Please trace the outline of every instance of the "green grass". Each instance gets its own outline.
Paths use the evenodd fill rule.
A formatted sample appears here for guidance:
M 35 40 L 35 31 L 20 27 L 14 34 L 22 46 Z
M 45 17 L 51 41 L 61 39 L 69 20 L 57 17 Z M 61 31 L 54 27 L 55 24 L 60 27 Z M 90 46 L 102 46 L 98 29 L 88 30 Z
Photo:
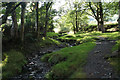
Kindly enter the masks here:
M 46 37 L 48 38 L 44 38 L 44 36 L 37 44 L 40 46 L 46 46 L 53 45 L 57 45 L 62 44 L 60 42 L 54 39 L 50 38 Z
M 23 65 L 27 63 L 27 62 L 23 54 L 22 53 L 15 50 L 11 50 L 9 51 L 2 54 L 4 54 L 3 57 L 4 57 L 4 61 L 2 61 L 2 66 L 3 72 L 2 70 L 3 74 L 2 72 L 3 79 L 7 79 L 7 78 L 15 75 L 21 72 L 22 68 Z
M 84 33 L 75 34 L 69 35 L 67 35 L 57 38 L 64 41 L 68 40 L 66 41 L 72 40 L 76 40 L 78 42 L 82 43 L 92 41 L 94 41 L 98 39 L 98 36 L 104 37 L 109 39 L 110 40 L 118 40 L 120 37 L 119 32 L 107 33 L 103 33 L 96 31 L 92 31 L 94 32 Z
M 118 50 L 118 49 L 120 46 L 120 40 L 118 40 L 117 39 L 116 44 L 117 45 L 113 46 L 112 51 L 114 51 Z
M 60 45 L 62 43 L 54 39 L 50 38 L 46 37 L 48 38 L 44 38 L 43 36 L 43 38 L 38 41 L 37 41 L 33 43 L 29 43 L 25 44 L 25 47 L 23 49 L 23 53 L 24 51 L 26 55 L 31 55 L 29 54 L 39 50 L 41 47 L 48 47 L 52 45 Z
M 77 46 L 64 48 L 56 52 L 50 53 L 52 54 L 47 54 L 42 57 L 41 60 L 44 61 L 48 62 L 53 65 L 52 68 L 52 69 L 46 76 L 46 77 L 51 79 L 55 78 L 55 79 L 59 78 L 70 77 L 74 78 L 78 77 L 82 78 L 84 74 L 84 78 L 85 77 L 85 73 L 83 73 L 83 67 L 86 63 L 86 59 L 89 51 L 90 52 L 93 49 L 96 44 L 93 42 L 88 42 Z
M 116 74 L 117 72 L 120 77 L 120 65 L 119 60 L 120 62 L 120 57 L 115 57 L 117 58 L 111 58 L 108 60 L 112 63 L 110 63 L 114 68 L 116 70 Z M 118 50 L 118 49 L 120 46 L 120 40 L 119 40 L 115 42 L 117 42 L 117 43 L 114 47 L 113 45 L 112 51 L 114 51 Z
M 60 35 L 58 33 L 52 32 L 47 32 L 47 37 L 58 37 Z

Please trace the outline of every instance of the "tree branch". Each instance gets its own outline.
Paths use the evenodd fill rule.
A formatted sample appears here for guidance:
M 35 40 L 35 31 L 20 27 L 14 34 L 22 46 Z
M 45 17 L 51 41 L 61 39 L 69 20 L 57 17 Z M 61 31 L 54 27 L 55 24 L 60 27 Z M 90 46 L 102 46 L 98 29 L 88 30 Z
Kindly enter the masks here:
M 97 19 L 97 15 L 96 15 L 94 10 L 93 9 L 91 5 L 91 2 L 89 2 L 89 6 L 91 10 L 94 15 L 95 19 Z

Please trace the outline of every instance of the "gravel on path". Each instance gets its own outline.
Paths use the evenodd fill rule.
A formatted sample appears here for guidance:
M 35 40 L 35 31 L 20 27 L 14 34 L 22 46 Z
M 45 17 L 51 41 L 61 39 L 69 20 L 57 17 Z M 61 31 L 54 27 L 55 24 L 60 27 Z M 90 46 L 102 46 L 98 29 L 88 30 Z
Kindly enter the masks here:
M 86 71 L 87 78 L 118 78 L 117 74 L 115 72 L 110 64 L 110 62 L 108 60 L 104 59 L 104 56 L 108 54 L 110 54 L 113 52 L 111 50 L 114 45 L 115 45 L 115 41 L 111 41 L 105 40 L 103 37 L 102 39 L 104 40 L 96 41 L 96 45 L 94 49 L 88 54 L 87 63 L 84 68 L 85 73 Z

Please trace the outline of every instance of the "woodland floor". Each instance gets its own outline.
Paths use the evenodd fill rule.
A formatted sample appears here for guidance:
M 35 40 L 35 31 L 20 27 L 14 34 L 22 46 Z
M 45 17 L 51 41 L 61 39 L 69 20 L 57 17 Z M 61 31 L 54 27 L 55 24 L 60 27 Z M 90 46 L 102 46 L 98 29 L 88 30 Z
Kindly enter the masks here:
M 112 66 L 108 63 L 110 63 L 108 60 L 104 59 L 104 56 L 110 54 L 111 54 L 112 51 L 111 50 L 114 45 L 115 45 L 115 41 L 109 41 L 101 37 L 99 37 L 103 40 L 100 41 L 96 41 L 96 45 L 94 49 L 88 54 L 87 63 L 84 68 L 85 71 L 87 75 L 86 77 L 89 78 L 118 78 L 117 74 L 114 72 L 116 70 L 113 70 Z
M 104 56 L 108 54 L 111 54 L 112 50 L 111 52 L 112 47 L 116 44 L 114 40 L 113 42 L 111 39 L 111 41 L 104 39 L 106 38 L 100 37 L 100 40 L 98 41 L 96 41 L 96 45 L 94 49 L 88 54 L 87 63 L 84 67 L 84 70 L 86 74 L 86 78 L 118 78 L 118 77 L 115 71 L 110 64 L 110 62 L 106 59 L 104 59 Z M 50 67 L 50 65 L 44 62 L 40 61 L 40 58 L 46 53 L 50 53 L 52 52 L 60 49 L 58 46 L 58 49 L 56 45 L 55 47 L 47 48 L 44 49 L 44 48 L 39 51 L 40 52 L 34 53 L 32 54 L 35 56 L 28 58 L 28 63 L 23 69 L 23 71 L 26 73 L 23 73 L 23 74 L 16 77 L 13 77 L 9 79 L 11 80 L 27 79 L 36 79 L 36 80 L 41 78 L 45 78 L 44 76 L 48 71 L 49 73 Z

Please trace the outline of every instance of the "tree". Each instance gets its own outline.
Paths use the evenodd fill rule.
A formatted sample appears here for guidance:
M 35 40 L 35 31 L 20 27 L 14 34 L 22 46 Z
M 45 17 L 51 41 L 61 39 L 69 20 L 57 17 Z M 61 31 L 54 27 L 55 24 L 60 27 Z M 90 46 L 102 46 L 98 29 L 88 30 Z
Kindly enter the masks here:
M 24 39 L 24 19 L 25 11 L 26 3 L 24 2 L 22 2 L 21 7 L 21 40 L 23 43 Z
M 44 37 L 46 37 L 47 32 L 48 20 L 48 11 L 51 6 L 53 2 L 49 2 L 47 3 L 45 2 L 46 11 L 45 20 L 45 28 L 44 33 Z
M 39 22 L 38 9 L 39 3 L 37 1 L 36 6 L 36 21 L 37 33 L 37 38 L 39 39 L 40 32 L 39 23 L 37 22 Z
M 15 6 L 15 2 L 10 2 L 8 3 L 4 3 L 6 4 L 1 7 L 3 7 L 7 6 L 6 9 L 5 14 L 1 17 L 2 19 L 2 24 L 6 23 L 7 18 L 11 12 L 12 13 L 22 2 L 18 3 L 15 7 L 14 4 Z
M 15 37 L 15 39 L 18 38 L 18 27 L 17 20 L 16 11 L 13 11 L 12 14 L 13 28 L 14 33 L 13 31 L 13 37 Z
M 96 3 L 89 2 L 89 6 L 91 11 L 92 11 L 93 14 L 95 19 L 96 19 L 98 27 L 99 32 L 101 29 L 103 33 L 104 31 L 105 33 L 104 27 L 104 23 L 103 14 L 103 10 L 101 1 Z M 92 6 L 93 4 L 94 6 L 95 7 Z M 91 3 L 92 3 L 92 4 L 91 5 Z
M 119 18 L 118 18 L 119 30 L 120 32 L 120 0 L 119 1 Z M 120 48 L 119 49 L 120 51 Z

